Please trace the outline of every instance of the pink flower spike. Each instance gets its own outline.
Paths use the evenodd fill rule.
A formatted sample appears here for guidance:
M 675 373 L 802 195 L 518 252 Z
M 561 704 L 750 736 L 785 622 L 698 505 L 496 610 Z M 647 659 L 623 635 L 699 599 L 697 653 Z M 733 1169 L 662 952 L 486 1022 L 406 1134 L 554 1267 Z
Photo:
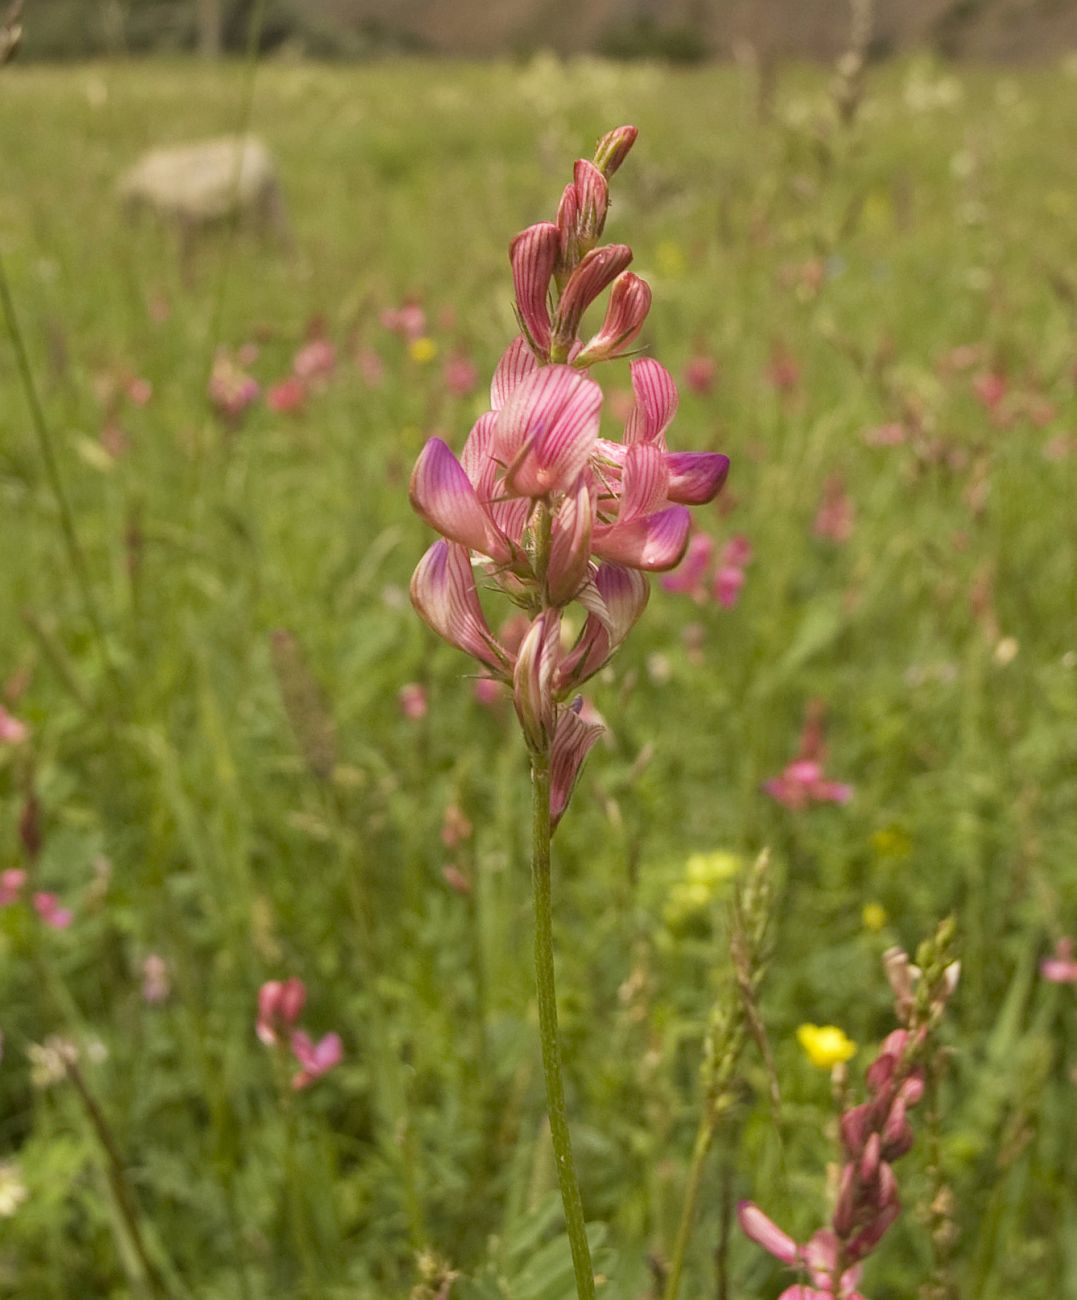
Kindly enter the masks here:
M 632 272 L 626 272 L 615 281 L 602 327 L 572 360 L 574 365 L 581 368 L 597 361 L 606 360 L 622 354 L 633 344 L 642 329 L 651 304 L 651 291 L 646 282 Z
M 544 222 L 531 226 L 513 239 L 509 251 L 513 274 L 517 307 L 522 327 L 532 348 L 543 357 L 548 352 L 550 341 L 550 322 L 547 298 L 550 283 L 559 257 L 561 241 L 560 232 L 554 223 Z
M 713 558 L 714 544 L 709 535 L 703 532 L 695 532 L 690 539 L 686 554 L 680 565 L 673 572 L 661 578 L 661 585 L 664 590 L 677 593 L 698 593 L 701 587 L 704 573 Z
M 409 491 L 411 504 L 420 517 L 450 540 L 482 553 L 500 563 L 507 563 L 511 557 L 509 545 L 496 528 L 488 512 L 480 502 L 466 473 L 447 444 L 438 437 L 427 441 L 413 470 Z
M 62 930 L 68 928 L 73 920 L 73 914 L 71 910 L 62 906 L 54 893 L 46 892 L 38 892 L 33 895 L 33 906 L 43 923 L 53 929 Z
M 678 393 L 672 376 L 668 370 L 652 358 L 640 358 L 630 363 L 631 379 L 635 400 L 635 406 L 626 424 L 624 439 L 626 443 L 641 441 L 650 442 L 660 438 L 675 416 L 678 404 Z
M 594 515 L 594 503 L 590 481 L 586 475 L 581 475 L 575 490 L 567 495 L 553 518 L 551 543 L 547 576 L 547 593 L 551 604 L 561 606 L 566 605 L 575 597 L 586 577 L 590 566 L 590 546 Z
M 293 413 L 301 409 L 305 402 L 307 394 L 305 383 L 300 377 L 293 375 L 269 387 L 265 402 L 271 411 L 282 414 Z
M 494 411 L 500 411 L 507 402 L 521 382 L 538 369 L 538 363 L 523 334 L 513 340 L 500 359 L 495 370 L 491 385 L 491 406 Z
M 533 749 L 542 750 L 554 735 L 555 705 L 553 693 L 553 682 L 560 655 L 561 611 L 550 607 L 535 618 L 518 651 L 513 680 L 513 695 L 517 714 L 526 739 Z
M 708 503 L 716 497 L 727 479 L 730 467 L 729 457 L 719 453 L 668 453 L 665 458 L 669 476 L 668 499 L 672 502 L 688 505 L 696 505 Z
M 0 704 L 0 745 L 6 745 L 15 746 L 25 741 L 30 733 L 29 726 L 7 711 L 4 706 Z
M 551 751 L 551 827 L 556 828 L 567 807 L 583 764 L 590 750 L 603 733 L 604 726 L 585 722 L 580 715 L 583 702 L 580 696 L 572 706 L 561 711 L 557 721 Z
M 398 699 L 403 716 L 410 721 L 418 721 L 426 716 L 428 709 L 428 702 L 426 688 L 419 683 L 411 682 L 401 687 L 398 693 Z
M 742 1201 L 738 1206 L 738 1220 L 741 1228 L 747 1237 L 781 1262 L 789 1266 L 796 1264 L 800 1259 L 800 1249 L 795 1241 L 775 1224 L 769 1217 L 752 1202 Z
M 442 540 L 435 543 L 422 558 L 413 575 L 410 592 L 413 606 L 431 629 L 448 642 L 503 676 L 506 672 L 508 659 L 491 634 L 479 602 L 472 569 L 467 550 L 461 545 Z
M 1040 973 L 1043 979 L 1053 983 L 1077 983 L 1077 961 L 1073 956 L 1074 941 L 1067 936 L 1058 940 L 1052 957 L 1044 959 L 1040 964 Z
M 554 342 L 567 351 L 575 340 L 583 314 L 600 293 L 624 271 L 632 259 L 632 251 L 627 245 L 609 245 L 593 249 L 584 256 L 569 277 L 559 303 L 553 334 Z
M 518 385 L 509 401 L 497 415 L 492 451 L 497 460 L 506 465 L 505 488 L 512 495 L 542 498 L 552 491 L 573 488 L 591 455 L 597 438 L 602 391 L 595 382 L 565 365 L 553 365 L 541 368 Z
M 292 1080 L 292 1088 L 298 1091 L 307 1087 L 339 1064 L 344 1054 L 340 1035 L 334 1032 L 326 1034 L 316 1045 L 305 1032 L 296 1029 L 291 1036 L 292 1051 L 301 1067 Z
M 0 907 L 10 906 L 17 901 L 27 881 L 27 872 L 19 868 L 9 868 L 0 873 Z
M 260 987 L 258 997 L 258 1015 L 256 1023 L 256 1035 L 267 1047 L 277 1043 L 282 1032 L 294 1025 L 302 1011 L 306 1000 L 306 987 L 301 979 L 293 977 L 285 981 L 272 980 L 266 982 Z
M 686 551 L 691 523 L 689 511 L 684 506 L 673 506 L 656 513 L 640 517 L 627 523 L 595 528 L 592 543 L 593 553 L 604 559 L 633 568 L 651 571 L 663 571 L 676 567 Z
M 742 568 L 730 565 L 723 565 L 718 570 L 715 576 L 713 590 L 714 599 L 724 608 L 732 608 L 736 604 L 746 579 L 745 573 Z
M 595 166 L 609 179 L 619 168 L 634 144 L 638 134 L 638 128 L 632 125 L 624 125 L 608 132 L 598 140 L 594 157 Z

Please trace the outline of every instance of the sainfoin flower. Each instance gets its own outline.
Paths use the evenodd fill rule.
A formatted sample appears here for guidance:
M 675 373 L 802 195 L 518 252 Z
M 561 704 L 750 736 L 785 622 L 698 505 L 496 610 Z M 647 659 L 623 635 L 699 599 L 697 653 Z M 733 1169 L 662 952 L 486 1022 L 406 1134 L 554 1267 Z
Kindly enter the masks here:
M 808 707 L 797 758 L 789 763 L 780 775 L 765 782 L 762 787 L 767 794 L 790 809 L 801 810 L 817 802 L 847 803 L 853 796 L 853 786 L 827 779 L 824 773 L 823 706 L 820 701 L 813 701 Z
M 608 180 L 635 141 L 635 128 L 623 127 L 602 138 L 593 162 L 578 161 L 554 221 L 535 224 L 514 238 L 509 249 L 521 334 L 506 348 L 492 379 L 489 410 L 478 417 L 458 457 L 440 437 L 428 440 L 411 475 L 410 496 L 415 511 L 442 536 L 421 559 L 410 588 L 416 610 L 436 633 L 477 660 L 486 676 L 511 686 L 518 716 L 530 749 L 551 759 L 553 821 L 563 812 L 584 759 L 602 729 L 584 720 L 574 693 L 608 662 L 643 611 L 649 594 L 645 573 L 670 570 L 679 563 L 689 542 L 690 507 L 713 500 L 726 479 L 730 461 L 718 452 L 671 452 L 665 439 L 679 402 L 672 375 L 654 359 L 638 356 L 629 364 L 633 402 L 619 438 L 608 438 L 601 429 L 602 390 L 587 372 L 594 363 L 627 355 L 643 328 L 652 297 L 646 283 L 627 269 L 633 253 L 625 244 L 600 244 L 608 206 Z M 516 647 L 494 635 L 483 612 L 479 588 L 500 591 L 525 613 L 529 627 Z M 562 612 L 575 601 L 586 615 L 574 642 L 565 643 Z M 587 309 L 608 289 L 609 298 L 601 326 L 590 336 L 582 326 Z
M 1039 970 L 1043 979 L 1054 983 L 1077 983 L 1077 960 L 1074 956 L 1074 944 L 1071 938 L 1065 937 L 1058 940 L 1052 956 L 1041 961 Z
M 34 908 L 44 924 L 51 928 L 60 930 L 68 928 L 73 920 L 73 912 L 68 908 L 63 906 L 57 896 L 50 892 L 41 891 L 35 893 L 32 900 Z
M 307 1087 L 338 1064 L 343 1056 L 342 1041 L 336 1032 L 327 1033 L 315 1044 L 303 1030 L 296 1030 L 291 1037 L 292 1051 L 301 1068 L 292 1078 L 292 1087 L 297 1090 Z
M 269 980 L 260 987 L 258 998 L 258 1015 L 256 1023 L 256 1033 L 261 1042 L 269 1047 L 275 1044 L 292 1029 L 301 1014 L 306 1001 L 306 986 L 300 978 L 293 977 L 285 981 Z

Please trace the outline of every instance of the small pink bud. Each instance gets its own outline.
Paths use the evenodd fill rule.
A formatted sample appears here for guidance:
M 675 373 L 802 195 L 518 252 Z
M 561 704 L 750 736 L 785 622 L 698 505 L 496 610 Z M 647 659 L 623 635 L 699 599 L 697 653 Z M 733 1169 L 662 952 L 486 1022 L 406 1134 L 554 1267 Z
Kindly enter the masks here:
M 798 1262 L 801 1254 L 796 1242 L 776 1225 L 769 1217 L 752 1202 L 742 1201 L 738 1206 L 738 1220 L 741 1228 L 745 1235 L 781 1262 L 790 1266 Z
M 27 872 L 19 868 L 9 868 L 0 873 L 0 907 L 6 907 L 16 903 L 27 881 Z
M 561 610 L 551 608 L 544 611 L 536 617 L 520 647 L 514 671 L 513 690 L 516 711 L 529 746 L 536 751 L 544 751 L 553 736 L 555 711 L 552 684 L 560 653 Z
M 593 249 L 585 255 L 570 275 L 558 305 L 557 316 L 553 329 L 554 346 L 566 351 L 574 343 L 583 314 L 599 294 L 625 270 L 632 258 L 632 250 L 625 245 L 609 245 Z
M 514 281 L 517 307 L 522 327 L 533 349 L 544 357 L 550 347 L 550 323 L 547 299 L 550 283 L 560 254 L 561 234 L 556 224 L 545 222 L 531 226 L 513 239 L 509 251 Z
M 605 223 L 608 204 L 608 185 L 604 174 L 594 163 L 579 159 L 574 166 L 574 186 L 577 196 L 576 230 L 579 246 L 584 252 L 588 251 L 602 234 Z
M 574 359 L 573 364 L 580 367 L 621 355 L 634 343 L 642 328 L 651 305 L 651 291 L 646 282 L 632 272 L 626 272 L 617 279 L 613 287 L 602 327 L 584 346 Z
M 638 135 L 638 128 L 632 125 L 625 125 L 607 132 L 597 143 L 594 158 L 594 165 L 608 178 L 615 174 L 631 149 Z
M 306 1001 L 306 987 L 301 979 L 293 977 L 285 981 L 269 980 L 261 986 L 258 996 L 258 1015 L 256 1025 L 257 1036 L 267 1047 L 277 1043 L 282 1032 L 294 1025 L 302 1011 Z
M 736 605 L 747 576 L 742 568 L 730 565 L 724 565 L 718 569 L 715 577 L 713 591 L 715 600 L 724 608 L 731 608 Z

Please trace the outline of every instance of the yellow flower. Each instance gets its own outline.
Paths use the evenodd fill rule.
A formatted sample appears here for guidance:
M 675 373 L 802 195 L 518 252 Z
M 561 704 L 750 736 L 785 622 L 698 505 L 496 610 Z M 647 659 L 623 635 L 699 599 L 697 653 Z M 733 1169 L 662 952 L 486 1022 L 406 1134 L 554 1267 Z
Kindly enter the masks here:
M 857 1045 L 847 1037 L 843 1030 L 835 1026 L 819 1026 L 808 1023 L 800 1026 L 796 1032 L 797 1039 L 813 1065 L 820 1069 L 830 1069 L 836 1065 L 850 1060 L 857 1050 Z
M 409 355 L 414 362 L 421 365 L 427 364 L 434 360 L 438 352 L 438 345 L 432 338 L 422 336 L 412 340 L 409 345 Z
M 675 882 L 670 889 L 664 912 L 664 917 L 667 927 L 674 932 L 689 930 L 706 930 L 709 926 L 711 908 L 719 894 L 722 886 L 737 873 L 741 865 L 741 859 L 735 854 L 722 850 L 705 853 L 694 853 L 687 858 L 683 877 Z
M 877 902 L 869 902 L 862 908 L 862 920 L 866 929 L 876 933 L 882 930 L 887 923 L 888 917 L 885 908 Z

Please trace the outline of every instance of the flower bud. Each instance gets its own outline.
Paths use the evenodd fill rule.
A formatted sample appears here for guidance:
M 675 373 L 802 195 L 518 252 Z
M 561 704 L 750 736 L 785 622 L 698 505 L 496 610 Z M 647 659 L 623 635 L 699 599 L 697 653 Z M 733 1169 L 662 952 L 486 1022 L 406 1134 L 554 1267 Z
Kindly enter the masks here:
M 597 143 L 594 158 L 594 164 L 607 178 L 611 177 L 619 168 L 634 144 L 638 134 L 638 128 L 631 125 L 625 125 L 614 129 L 604 135 Z
M 514 702 L 519 720 L 529 747 L 536 752 L 545 751 L 554 734 L 555 722 L 555 705 L 553 691 L 553 679 L 560 651 L 561 611 L 552 608 L 544 611 L 534 621 L 518 652 L 513 679 Z
M 628 265 L 632 258 L 632 250 L 625 245 L 610 245 L 592 250 L 584 256 L 569 278 L 559 304 L 553 331 L 553 346 L 555 351 L 560 350 L 565 356 L 575 340 L 583 314 L 595 299 Z
M 550 344 L 550 322 L 547 298 L 549 287 L 561 250 L 561 233 L 557 225 L 546 221 L 532 226 L 517 235 L 510 245 L 510 254 L 518 313 L 522 327 L 533 349 L 544 356 Z
M 573 364 L 580 367 L 620 355 L 633 343 L 640 333 L 651 305 L 651 291 L 646 282 L 633 273 L 627 272 L 619 277 L 614 284 L 602 327 L 588 342 L 574 359 Z

